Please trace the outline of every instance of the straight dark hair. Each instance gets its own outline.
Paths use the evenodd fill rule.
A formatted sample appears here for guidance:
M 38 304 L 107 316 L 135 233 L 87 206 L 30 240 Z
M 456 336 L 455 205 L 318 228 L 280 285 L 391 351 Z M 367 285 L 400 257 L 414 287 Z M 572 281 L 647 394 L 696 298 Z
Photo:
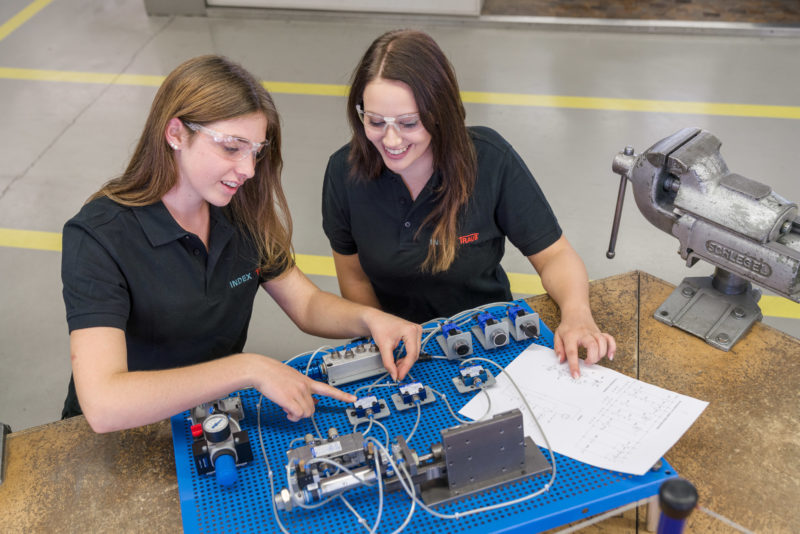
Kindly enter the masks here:
M 242 66 L 222 56 L 206 55 L 187 60 L 172 71 L 158 89 L 140 139 L 126 170 L 122 175 L 109 181 L 89 199 L 108 197 L 118 203 L 129 206 L 141 206 L 156 203 L 177 183 L 178 175 L 173 153 L 167 143 L 164 132 L 171 118 L 202 125 L 260 112 L 267 118 L 266 155 L 257 162 L 254 177 L 246 181 L 226 209 L 231 219 L 254 239 L 259 253 L 259 263 L 263 271 L 282 272 L 293 264 L 293 251 L 291 242 L 292 224 L 286 199 L 280 181 L 282 166 L 280 119 L 273 101 L 266 89 Z M 189 135 L 195 135 L 194 131 L 188 130 Z
M 411 89 L 424 127 L 431 136 L 431 145 L 435 171 L 439 171 L 442 178 L 441 186 L 435 190 L 435 207 L 424 221 L 416 235 L 426 226 L 434 226 L 426 258 L 421 267 L 422 271 L 434 273 L 446 271 L 454 261 L 457 251 L 458 220 L 473 191 L 477 173 L 477 156 L 465 124 L 465 113 L 454 69 L 436 42 L 427 33 L 411 30 L 394 30 L 381 35 L 369 47 L 352 75 L 347 105 L 347 115 L 353 133 L 349 158 L 354 179 L 376 180 L 383 169 L 383 158 L 366 136 L 363 125 L 356 110 L 356 105 L 363 105 L 363 94 L 366 86 L 377 78 L 403 82 Z

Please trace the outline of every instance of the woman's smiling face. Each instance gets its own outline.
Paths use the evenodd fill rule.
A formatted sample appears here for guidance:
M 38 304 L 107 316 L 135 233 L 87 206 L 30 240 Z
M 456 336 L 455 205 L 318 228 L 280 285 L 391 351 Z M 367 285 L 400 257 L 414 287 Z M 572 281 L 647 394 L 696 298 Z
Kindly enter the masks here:
M 192 136 L 184 135 L 180 148 L 176 153 L 178 172 L 178 182 L 174 189 L 186 201 L 205 201 L 216 206 L 226 206 L 238 190 L 246 181 L 254 176 L 256 163 L 254 154 L 250 152 L 243 158 L 234 161 L 226 157 L 226 146 L 202 131 L 199 131 Z M 267 123 L 266 117 L 260 111 L 231 119 L 214 122 L 208 125 L 207 129 L 229 136 L 245 139 L 255 143 L 264 142 Z M 190 133 L 187 127 L 185 133 Z
M 365 117 L 364 123 L 366 136 L 379 152 L 387 168 L 405 178 L 428 178 L 433 172 L 433 157 L 431 145 L 431 135 L 421 124 L 416 128 L 408 128 L 399 122 L 393 123 L 389 121 L 378 127 L 371 127 L 371 118 Z M 387 118 L 395 118 L 418 113 L 418 108 L 411 89 L 406 83 L 398 81 L 377 78 L 366 85 L 363 94 L 363 107 L 365 112 Z

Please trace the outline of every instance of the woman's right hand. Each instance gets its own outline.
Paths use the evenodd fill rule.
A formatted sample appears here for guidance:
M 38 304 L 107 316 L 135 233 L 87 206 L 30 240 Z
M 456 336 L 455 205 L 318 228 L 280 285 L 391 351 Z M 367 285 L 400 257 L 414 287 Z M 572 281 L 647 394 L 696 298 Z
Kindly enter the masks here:
M 266 397 L 280 406 L 284 411 L 290 421 L 296 422 L 303 418 L 309 417 L 315 412 L 315 401 L 312 394 L 327 396 L 348 403 L 356 402 L 357 397 L 322 382 L 316 381 L 283 363 L 265 356 L 253 355 L 257 357 L 258 364 L 255 376 L 256 380 L 254 386 Z
M 254 386 L 268 398 L 283 408 L 289 420 L 297 421 L 314 413 L 314 394 L 324 395 L 346 402 L 355 402 L 356 397 L 323 383 L 315 381 L 277 360 L 253 353 L 241 353 L 185 367 L 148 371 L 128 371 L 125 331 L 107 326 L 72 330 L 70 337 L 70 346 L 76 390 L 85 418 L 96 433 L 110 432 L 150 424 L 203 403 L 220 398 L 245 387 Z

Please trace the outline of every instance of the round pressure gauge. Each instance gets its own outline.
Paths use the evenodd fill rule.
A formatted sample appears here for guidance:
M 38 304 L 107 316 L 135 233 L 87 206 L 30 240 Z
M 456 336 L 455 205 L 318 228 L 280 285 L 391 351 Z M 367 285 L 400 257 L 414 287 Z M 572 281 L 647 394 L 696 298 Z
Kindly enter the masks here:
M 217 413 L 208 416 L 202 423 L 203 430 L 206 438 L 209 442 L 217 443 L 225 440 L 231 435 L 229 418 L 227 414 L 221 413 Z

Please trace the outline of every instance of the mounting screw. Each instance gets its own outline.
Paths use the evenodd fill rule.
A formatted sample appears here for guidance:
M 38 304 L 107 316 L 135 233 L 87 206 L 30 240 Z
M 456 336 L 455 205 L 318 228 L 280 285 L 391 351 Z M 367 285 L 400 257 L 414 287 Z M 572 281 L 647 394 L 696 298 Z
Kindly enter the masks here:
M 660 470 L 663 464 L 662 460 L 660 459 L 651 467 L 651 471 L 655 471 L 653 472 Z
M 631 146 L 626 146 L 624 149 L 623 154 L 627 156 L 632 156 L 634 153 L 634 148 Z
M 687 286 L 683 288 L 681 292 L 683 296 L 688 297 L 693 297 L 695 294 L 695 290 L 692 288 Z
M 727 344 L 730 342 L 730 338 L 728 334 L 724 333 L 717 334 L 716 341 L 723 344 Z
M 745 310 L 740 307 L 738 307 L 733 310 L 732 315 L 735 317 L 740 319 L 745 317 L 746 315 Z

